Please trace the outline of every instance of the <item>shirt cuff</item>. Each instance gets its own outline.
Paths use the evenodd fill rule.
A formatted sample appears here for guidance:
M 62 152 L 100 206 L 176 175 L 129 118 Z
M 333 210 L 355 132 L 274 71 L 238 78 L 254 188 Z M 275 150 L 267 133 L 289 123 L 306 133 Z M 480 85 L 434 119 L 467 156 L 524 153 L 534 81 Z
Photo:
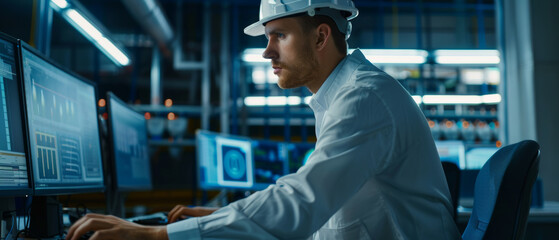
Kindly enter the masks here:
M 198 218 L 189 218 L 191 219 L 184 220 L 174 223 L 167 225 L 167 232 L 169 240 L 177 240 L 190 239 L 197 240 L 201 239 L 199 226 L 198 223 Z

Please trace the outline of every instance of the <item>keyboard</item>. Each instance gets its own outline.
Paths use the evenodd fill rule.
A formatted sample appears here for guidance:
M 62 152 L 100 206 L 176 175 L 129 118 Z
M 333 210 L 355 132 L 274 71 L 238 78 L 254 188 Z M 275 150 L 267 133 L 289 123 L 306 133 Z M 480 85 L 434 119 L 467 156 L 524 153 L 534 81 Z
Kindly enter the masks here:
M 152 226 L 159 225 L 166 225 L 168 222 L 167 215 L 169 214 L 166 212 L 158 212 L 156 213 L 142 216 L 134 217 L 126 219 L 128 221 L 143 225 L 148 225 Z

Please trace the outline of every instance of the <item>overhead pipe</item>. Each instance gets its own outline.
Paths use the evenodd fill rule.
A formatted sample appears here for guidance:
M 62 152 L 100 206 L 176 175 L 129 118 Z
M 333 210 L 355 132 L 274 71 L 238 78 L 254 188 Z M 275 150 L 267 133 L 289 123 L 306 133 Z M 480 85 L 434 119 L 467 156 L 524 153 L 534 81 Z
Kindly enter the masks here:
M 171 48 L 175 35 L 166 17 L 157 0 L 122 0 L 122 2 L 131 14 L 140 24 L 156 41 L 164 56 L 170 56 L 172 47 Z

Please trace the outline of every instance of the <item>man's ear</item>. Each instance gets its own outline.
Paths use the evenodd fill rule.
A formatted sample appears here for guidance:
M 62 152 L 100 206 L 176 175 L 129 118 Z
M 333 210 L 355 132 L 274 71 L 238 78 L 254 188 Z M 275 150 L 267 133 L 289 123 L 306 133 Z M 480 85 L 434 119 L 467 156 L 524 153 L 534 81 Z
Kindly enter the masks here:
M 332 32 L 330 27 L 327 23 L 322 23 L 317 27 L 316 31 L 317 37 L 315 45 L 317 50 L 320 51 L 324 49 L 327 45 L 330 40 L 331 42 L 331 36 Z

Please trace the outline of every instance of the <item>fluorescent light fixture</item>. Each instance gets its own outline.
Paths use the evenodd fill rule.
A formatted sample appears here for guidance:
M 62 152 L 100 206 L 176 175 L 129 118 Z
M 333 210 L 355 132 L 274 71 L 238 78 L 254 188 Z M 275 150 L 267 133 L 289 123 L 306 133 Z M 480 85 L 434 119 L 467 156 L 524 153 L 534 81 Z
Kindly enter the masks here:
M 361 49 L 367 59 L 373 63 L 382 64 L 420 64 L 425 63 L 428 52 L 424 50 L 408 49 Z M 266 59 L 262 57 L 262 55 L 266 48 L 249 48 L 242 52 L 242 59 L 244 62 L 259 63 L 269 63 L 271 59 Z M 356 49 L 350 49 L 349 52 L 352 52 Z
M 493 85 L 499 85 L 500 83 L 500 70 L 497 68 L 486 68 L 485 70 L 485 74 L 487 79 L 487 83 Z
M 423 103 L 427 105 L 453 105 L 464 104 L 468 105 L 491 104 L 497 104 L 501 102 L 501 96 L 498 94 L 489 94 L 487 95 L 424 95 L 422 99 Z
M 423 103 L 428 105 L 433 104 L 472 104 L 476 105 L 482 103 L 481 97 L 476 95 L 424 95 L 423 98 Z
M 482 69 L 462 69 L 460 72 L 460 76 L 463 83 L 470 85 L 480 85 L 484 83 L 485 81 L 484 70 Z
M 245 105 L 248 106 L 262 106 L 266 105 L 266 97 L 254 96 L 250 97 L 245 97 L 244 102 Z
M 68 5 L 67 1 L 65 0 L 51 0 L 51 2 L 55 4 L 58 8 L 63 9 L 67 7 Z
M 417 95 L 413 95 L 412 97 L 413 99 L 418 105 L 422 103 L 422 97 Z
M 244 62 L 261 63 L 266 63 L 272 62 L 270 61 L 272 60 L 263 58 L 262 55 L 265 50 L 265 48 L 249 48 L 242 52 L 242 59 Z
M 119 49 L 109 40 L 104 37 L 100 40 L 96 42 L 101 46 L 101 47 L 107 51 L 109 55 L 117 61 L 121 65 L 125 66 L 129 64 L 129 58 Z
M 467 50 L 438 50 L 434 51 L 435 62 L 439 64 L 496 64 L 500 63 L 499 51 L 495 50 L 476 50 L 471 49 Z
M 264 68 L 262 67 L 254 67 L 252 71 L 252 80 L 254 84 L 265 84 L 266 82 L 266 73 Z
M 463 68 L 460 72 L 461 81 L 466 84 L 473 85 L 479 85 L 483 84 L 498 85 L 500 82 L 500 72 L 498 68 L 494 67 L 487 67 L 485 68 Z
M 312 98 L 311 96 L 308 96 L 304 98 L 304 103 L 308 105 L 309 105 Z
M 307 96 L 303 98 L 296 96 L 291 96 L 287 97 L 283 96 L 271 96 L 269 97 L 259 96 L 244 97 L 244 104 L 247 106 L 266 106 L 264 105 L 273 106 L 295 105 L 299 105 L 302 103 L 309 105 L 313 96 Z M 419 105 L 422 101 L 422 97 L 417 95 L 411 96 L 415 102 Z
M 98 48 L 110 59 L 118 65 L 125 66 L 130 63 L 129 57 L 111 41 L 97 28 L 79 12 L 75 9 L 68 9 L 66 10 L 60 10 L 63 17 Z
M 278 76 L 274 74 L 274 70 L 269 64 L 267 67 L 267 82 L 270 84 L 277 84 L 279 78 Z
M 257 65 L 259 66 L 255 66 L 252 70 L 252 81 L 253 83 L 258 85 L 267 84 L 276 84 L 278 80 L 278 78 L 273 72 L 273 68 L 269 67 L 271 66 L 267 66 Z
M 482 98 L 482 102 L 488 104 L 496 104 L 500 103 L 502 99 L 500 94 L 489 94 L 481 96 Z
M 266 106 L 264 105 L 273 106 L 295 105 L 300 105 L 301 103 L 301 98 L 296 96 L 291 96 L 287 97 L 283 96 L 272 96 L 268 97 L 258 96 L 252 96 L 250 97 L 246 97 L 244 100 L 245 105 L 248 106 Z
M 428 52 L 424 50 L 410 49 L 361 49 L 366 58 L 370 61 L 375 64 L 421 64 L 425 63 L 428 55 Z M 350 53 L 354 51 L 354 49 L 350 49 Z
M 90 38 L 96 41 L 102 40 L 100 39 L 103 38 L 103 34 L 86 19 L 78 12 L 74 9 L 70 9 L 64 12 L 64 14 L 76 25 L 73 25 L 79 27 L 80 32 L 87 34 Z

